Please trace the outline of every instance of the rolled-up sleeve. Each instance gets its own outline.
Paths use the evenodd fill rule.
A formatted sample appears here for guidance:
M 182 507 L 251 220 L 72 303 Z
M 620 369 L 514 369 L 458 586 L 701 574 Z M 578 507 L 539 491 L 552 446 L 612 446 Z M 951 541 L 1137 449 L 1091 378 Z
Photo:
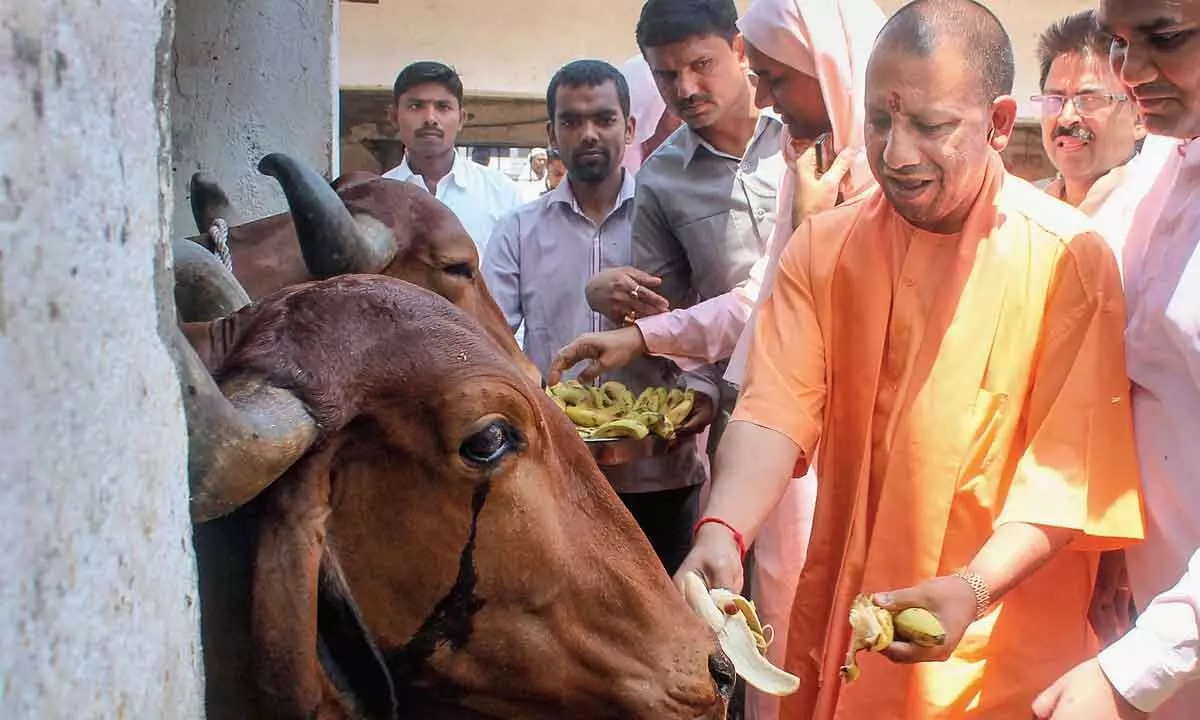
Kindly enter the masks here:
M 1139 617 L 1134 628 L 1099 654 L 1099 663 L 1114 688 L 1135 707 L 1144 712 L 1153 712 L 1183 686 L 1200 678 L 1200 549 L 1192 557 L 1186 573 L 1174 587 L 1156 597 Z
M 825 348 L 815 306 L 810 274 L 811 223 L 806 221 L 796 233 L 781 257 L 774 283 L 758 312 L 744 381 L 733 419 L 749 422 L 784 434 L 800 447 L 806 458 L 812 458 L 821 433 L 826 397 L 826 367 Z

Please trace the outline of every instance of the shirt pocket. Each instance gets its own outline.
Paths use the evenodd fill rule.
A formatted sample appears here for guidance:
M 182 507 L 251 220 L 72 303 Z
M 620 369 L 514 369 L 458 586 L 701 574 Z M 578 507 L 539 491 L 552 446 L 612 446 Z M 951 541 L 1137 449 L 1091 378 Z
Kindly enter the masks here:
M 678 237 L 686 255 L 691 271 L 691 283 L 702 299 L 708 299 L 727 292 L 748 278 L 750 269 L 759 257 L 758 243 L 753 227 L 743 212 L 726 211 L 687 223 L 677 230 Z

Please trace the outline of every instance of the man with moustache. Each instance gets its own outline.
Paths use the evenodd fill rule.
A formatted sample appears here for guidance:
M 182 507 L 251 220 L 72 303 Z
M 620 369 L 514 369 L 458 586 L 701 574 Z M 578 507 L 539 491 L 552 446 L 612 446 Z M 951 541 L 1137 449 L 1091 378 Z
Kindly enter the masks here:
M 748 279 L 751 267 L 765 253 L 776 222 L 776 198 L 786 167 L 782 150 L 783 124 L 772 113 L 756 109 L 733 0 L 649 0 L 642 8 L 636 30 L 636 39 L 665 103 L 685 123 L 642 163 L 637 175 L 632 268 L 618 268 L 595 277 L 588 285 L 589 304 L 615 322 L 632 322 L 647 315 L 690 306 L 728 292 Z M 705 411 L 713 415 L 717 404 L 730 408 L 737 394 L 722 383 L 723 363 L 691 371 L 686 384 L 706 395 Z M 648 359 L 671 369 L 666 360 Z
M 463 108 L 463 84 L 453 68 L 438 62 L 422 61 L 409 65 L 398 74 L 393 89 L 393 103 L 389 109 L 389 115 L 405 147 L 404 157 L 400 165 L 384 173 L 384 177 L 411 183 L 426 189 L 453 211 L 475 243 L 482 258 L 494 225 L 500 217 L 521 204 L 520 194 L 516 184 L 500 171 L 461 157 L 455 152 L 455 141 L 468 116 Z
M 794 601 L 785 667 L 802 679 L 799 692 L 784 699 L 781 719 L 1004 720 L 1026 716 L 1040 688 L 1095 650 L 1086 616 L 1100 552 L 1125 546 L 1143 534 L 1122 341 L 1124 311 L 1119 273 L 1111 251 L 1083 215 L 1006 172 L 1000 154 L 1010 140 L 1017 114 L 1012 44 L 996 16 L 974 0 L 914 0 L 891 17 L 878 36 L 866 72 L 865 153 L 881 191 L 806 218 L 783 251 L 768 298 L 759 306 L 741 397 L 718 451 L 711 492 L 692 551 L 675 578 L 696 570 L 714 586 L 741 587 L 741 554 L 791 481 L 817 456 L 819 477 L 811 540 Z M 936 614 L 946 631 L 944 644 L 930 648 L 899 641 L 879 653 L 859 653 L 862 679 L 846 685 L 839 674 L 852 636 L 847 613 L 860 592 L 891 612 L 921 606 Z
M 1100 30 L 1095 11 L 1088 10 L 1063 18 L 1045 31 L 1039 39 L 1038 52 L 1041 94 L 1031 99 L 1040 106 L 1043 146 L 1059 174 L 1046 188 L 1048 193 L 1090 215 L 1096 211 L 1121 180 L 1123 167 L 1135 156 L 1146 133 L 1134 104 L 1108 64 L 1109 38 Z
M 566 179 L 550 192 L 503 218 L 496 228 L 483 261 L 484 278 L 514 331 L 524 323 L 524 351 L 544 374 L 558 348 L 580 333 L 611 327 L 612 322 L 589 308 L 581 290 L 589 277 L 608 268 L 629 266 L 632 252 L 631 235 L 634 212 L 634 176 L 621 167 L 625 150 L 633 137 L 629 91 L 624 76 L 615 67 L 597 60 L 578 60 L 565 66 L 554 75 L 547 92 L 548 132 L 552 144 L 559 150 L 567 169 Z M 695 437 L 687 439 L 689 423 L 683 424 L 683 439 L 669 454 L 602 469 L 671 573 L 678 567 L 690 543 L 690 515 L 680 515 L 707 477 Z M 624 382 L 635 392 L 667 382 L 660 369 L 647 360 L 605 378 Z
M 1114 72 L 1130 93 L 1152 138 L 1171 138 L 1174 148 L 1160 168 L 1130 175 L 1125 184 L 1142 189 L 1143 196 L 1133 212 L 1129 231 L 1120 244 L 1128 309 L 1125 345 L 1132 390 L 1134 428 L 1147 510 L 1146 541 L 1125 551 L 1131 588 L 1139 614 L 1134 628 L 1094 658 L 1077 666 L 1048 688 L 1033 704 L 1035 718 L 1058 720 L 1131 720 L 1148 716 L 1154 720 L 1196 719 L 1200 700 L 1200 512 L 1200 333 L 1200 143 L 1200 0 L 1102 0 L 1098 20 L 1111 41 L 1110 61 Z

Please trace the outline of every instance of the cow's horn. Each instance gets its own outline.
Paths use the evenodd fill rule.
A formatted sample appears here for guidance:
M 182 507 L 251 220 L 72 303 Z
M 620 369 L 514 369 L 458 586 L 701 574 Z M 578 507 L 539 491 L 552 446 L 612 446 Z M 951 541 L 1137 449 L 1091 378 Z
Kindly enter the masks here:
M 378 222 L 357 222 L 328 183 L 311 169 L 284 154 L 274 153 L 266 156 L 259 163 L 260 172 L 276 178 L 285 193 L 307 268 L 315 278 L 325 278 L 354 273 L 379 273 L 390 264 L 396 253 L 395 239 L 390 229 Z
M 276 387 L 259 378 L 237 377 L 217 385 L 177 326 L 172 329 L 172 349 L 180 381 L 188 429 L 190 506 L 193 522 L 200 523 L 226 515 L 253 499 L 300 458 L 317 438 L 318 428 L 302 402 L 291 392 Z
M 189 240 L 175 240 L 173 244 L 175 287 L 175 300 L 182 322 L 203 322 L 228 315 L 249 304 L 251 300 L 240 284 L 212 253 L 198 244 Z

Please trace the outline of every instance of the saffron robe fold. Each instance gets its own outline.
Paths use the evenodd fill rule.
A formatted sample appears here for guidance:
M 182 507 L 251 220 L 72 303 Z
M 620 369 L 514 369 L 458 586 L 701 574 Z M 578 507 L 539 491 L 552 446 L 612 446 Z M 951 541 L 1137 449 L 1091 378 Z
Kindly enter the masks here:
M 1103 239 L 1088 230 L 1088 218 L 1005 172 L 998 155 L 991 156 L 985 183 L 960 234 L 936 235 L 910 226 L 879 193 L 807 220 L 788 245 L 769 297 L 759 311 L 746 380 L 734 417 L 787 434 L 810 459 L 820 444 L 816 509 L 808 554 L 793 606 L 786 667 L 802 678 L 801 692 L 785 700 L 783 719 L 1026 718 L 1035 695 L 1098 648 L 1086 618 L 1099 554 L 1142 538 L 1142 512 L 1123 351 L 1124 309 L 1118 266 Z M 972 624 L 950 661 L 898 666 L 877 655 L 861 656 L 862 678 L 844 689 L 838 674 L 849 640 L 848 609 L 855 594 L 912 587 L 968 563 L 1001 523 L 1020 522 L 1077 529 L 1085 533 Z

